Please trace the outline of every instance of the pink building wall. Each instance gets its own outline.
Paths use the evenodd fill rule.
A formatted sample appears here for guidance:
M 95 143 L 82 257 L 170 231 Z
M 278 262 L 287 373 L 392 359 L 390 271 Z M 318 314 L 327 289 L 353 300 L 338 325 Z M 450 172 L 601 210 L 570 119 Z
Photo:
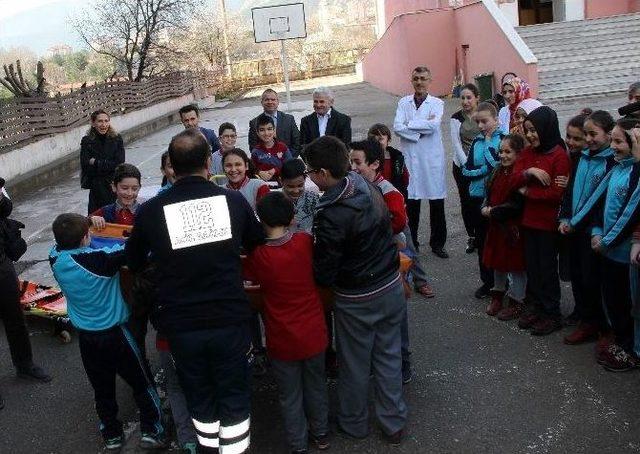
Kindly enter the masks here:
M 468 82 L 473 82 L 473 76 L 481 73 L 494 72 L 496 85 L 503 73 L 514 72 L 523 77 L 531 84 L 534 95 L 538 92 L 537 64 L 526 64 L 523 59 L 482 3 L 474 3 L 462 8 L 414 12 L 395 17 L 383 36 L 363 60 L 363 72 L 364 80 L 385 91 L 398 95 L 411 93 L 410 73 L 413 68 L 420 65 L 426 65 L 432 70 L 433 80 L 430 91 L 435 95 L 442 96 L 451 93 L 455 72 L 456 64 L 455 53 L 458 48 L 459 62 L 463 65 L 461 44 L 470 44 L 466 58 L 465 75 Z
M 385 23 L 388 27 L 395 17 L 405 13 L 426 10 L 437 9 L 448 6 L 448 1 L 444 0 L 385 0 Z
M 640 0 L 585 0 L 585 17 L 589 19 L 605 17 L 615 15 L 631 13 L 640 11 Z
M 522 77 L 531 85 L 533 96 L 537 96 L 538 86 L 537 64 L 526 64 L 519 53 L 506 36 L 499 28 L 494 19 L 482 3 L 476 3 L 455 10 L 455 20 L 458 38 L 458 50 L 463 45 L 468 44 L 469 46 L 466 56 L 466 65 L 467 73 L 465 77 L 468 82 L 474 82 L 473 76 L 478 74 L 494 72 L 494 90 L 499 91 L 500 79 L 504 73 L 513 72 Z
M 366 81 L 383 90 L 396 95 L 404 95 L 412 92 L 411 71 L 416 66 L 426 65 L 432 70 L 433 81 L 430 90 L 433 94 L 443 95 L 451 92 L 452 82 L 455 75 L 455 59 L 456 29 L 453 10 L 409 13 L 396 17 L 383 36 L 363 60 L 363 76 Z

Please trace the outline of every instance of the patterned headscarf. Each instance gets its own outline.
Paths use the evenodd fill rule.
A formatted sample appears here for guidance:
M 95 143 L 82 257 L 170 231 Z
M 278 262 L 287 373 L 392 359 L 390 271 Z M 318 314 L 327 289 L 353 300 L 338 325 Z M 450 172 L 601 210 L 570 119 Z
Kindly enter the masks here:
M 543 105 L 541 102 L 536 99 L 532 98 L 527 98 L 522 101 L 517 105 L 516 109 L 522 109 L 527 116 L 534 110 Z M 524 131 L 522 125 L 515 124 L 515 120 L 510 129 L 510 133 L 514 134 L 518 134 L 524 137 Z
M 515 122 L 515 115 L 517 108 L 522 101 L 531 97 L 530 88 L 529 84 L 525 80 L 518 77 L 514 77 L 504 82 L 503 85 L 511 85 L 514 89 L 514 102 L 509 105 L 510 115 L 510 121 L 509 125 L 510 129 L 514 126 Z

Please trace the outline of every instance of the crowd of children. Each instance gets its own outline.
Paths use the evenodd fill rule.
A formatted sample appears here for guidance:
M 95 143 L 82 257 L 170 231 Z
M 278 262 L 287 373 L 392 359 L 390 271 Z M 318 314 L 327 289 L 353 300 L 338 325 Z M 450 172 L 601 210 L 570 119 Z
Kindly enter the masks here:
M 568 325 L 576 327 L 563 341 L 570 346 L 598 339 L 595 351 L 597 362 L 609 371 L 627 371 L 640 366 L 638 345 L 640 324 L 634 322 L 638 271 L 635 265 L 640 246 L 636 246 L 635 231 L 640 231 L 640 189 L 638 185 L 640 170 L 640 116 L 635 112 L 617 121 L 606 111 L 586 109 L 568 121 L 563 141 L 556 112 L 531 97 L 527 83 L 516 76 L 503 81 L 504 106 L 498 114 L 491 102 L 479 102 L 478 90 L 471 84 L 461 90 L 462 109 L 452 117 L 452 137 L 454 141 L 454 169 L 460 169 L 456 179 L 461 194 L 463 215 L 472 246 L 477 247 L 482 285 L 476 292 L 476 297 L 492 296 L 486 312 L 504 321 L 518 319 L 519 328 L 529 330 L 532 335 L 547 335 Z M 571 281 L 575 310 L 563 320 L 560 311 L 560 279 Z M 640 84 L 633 84 L 627 93 L 631 104 L 640 93 Z
M 597 339 L 597 362 L 613 372 L 640 367 L 640 291 L 638 267 L 640 256 L 640 118 L 613 119 L 607 112 L 586 110 L 569 121 L 563 141 L 555 111 L 531 98 L 526 81 L 513 77 L 502 84 L 506 106 L 499 110 L 494 102 L 479 102 L 478 89 L 470 83 L 461 89 L 462 109 L 452 117 L 454 175 L 460 195 L 463 218 L 468 235 L 467 252 L 477 251 L 481 285 L 474 295 L 492 298 L 485 312 L 504 321 L 518 319 L 518 326 L 534 335 L 547 335 L 572 322 L 577 328 L 563 339 L 569 345 Z M 278 386 L 287 439 L 292 452 L 305 453 L 310 441 L 320 450 L 329 448 L 326 375 L 334 341 L 332 320 L 323 309 L 330 299 L 322 292 L 318 276 L 337 282 L 336 304 L 341 310 L 334 323 L 343 337 L 364 329 L 350 302 L 367 289 L 367 282 L 356 282 L 360 271 L 355 264 L 349 282 L 327 271 L 339 238 L 316 238 L 328 249 L 319 266 L 312 258 L 317 224 L 331 225 L 328 213 L 367 187 L 377 187 L 389 213 L 393 237 L 388 246 L 367 244 L 366 248 L 382 248 L 378 255 L 361 258 L 362 266 L 376 267 L 372 259 L 404 253 L 413 260 L 407 279 L 418 294 L 428 298 L 435 296 L 414 244 L 406 209 L 408 174 L 401 152 L 391 147 L 392 132 L 383 123 L 371 126 L 367 139 L 350 144 L 351 174 L 310 145 L 306 164 L 276 138 L 273 117 L 261 114 L 256 121 L 257 146 L 248 154 L 236 146 L 237 132 L 230 122 L 219 127 L 220 148 L 209 157 L 209 178 L 227 189 L 240 192 L 261 222 L 266 240 L 244 259 L 244 280 L 261 286 L 263 311 L 253 319 L 253 353 L 265 352 Z M 118 419 L 113 377 L 119 373 L 132 388 L 140 411 L 143 447 L 162 447 L 166 440 L 159 403 L 144 350 L 148 314 L 132 315 L 123 297 L 118 272 L 124 261 L 122 247 L 92 249 L 89 228 L 102 229 L 108 223 L 134 225 L 142 176 L 134 165 L 123 163 L 115 167 L 111 188 L 116 201 L 91 211 L 89 217 L 61 214 L 52 225 L 56 243 L 49 256 L 54 274 L 66 296 L 71 321 L 78 330 L 83 364 L 95 392 L 96 404 L 106 448 L 119 449 L 123 442 L 122 426 Z M 349 399 L 340 400 L 340 412 L 360 415 L 340 422 L 340 429 L 356 437 L 366 436 L 360 413 L 366 410 L 366 386 L 371 372 L 387 393 L 377 416 L 392 443 L 398 442 L 406 412 L 401 390 L 394 386 L 396 373 L 390 363 L 370 364 L 353 345 L 340 344 L 339 336 L 334 340 L 342 349 L 341 378 Z M 191 419 L 164 333 L 159 330 L 157 343 L 179 444 L 189 453 L 207 441 L 207 428 Z M 387 346 L 372 341 L 368 348 L 385 350 L 394 341 L 398 325 L 402 352 L 402 383 L 412 380 L 406 296 L 389 319 L 390 331 L 380 334 Z M 571 280 L 575 311 L 563 321 L 560 312 L 560 279 Z M 169 191 L 177 180 L 168 151 L 161 158 L 162 185 L 158 193 Z M 396 289 L 397 270 L 376 269 L 382 286 Z M 376 291 L 371 304 L 398 304 L 389 294 L 378 297 Z M 339 180 L 346 178 L 349 193 L 332 194 Z M 393 418 L 384 413 L 383 404 L 399 411 Z M 628 99 L 633 100 L 640 88 L 632 85 Z M 318 188 L 330 196 L 321 199 Z

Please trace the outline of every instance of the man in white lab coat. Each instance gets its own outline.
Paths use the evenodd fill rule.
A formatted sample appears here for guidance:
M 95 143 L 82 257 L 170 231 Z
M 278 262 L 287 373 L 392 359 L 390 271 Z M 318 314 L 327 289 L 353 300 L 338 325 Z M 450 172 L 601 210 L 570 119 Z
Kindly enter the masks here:
M 440 126 L 444 108 L 444 102 L 428 93 L 432 78 L 428 67 L 420 66 L 412 71 L 412 83 L 416 93 L 404 97 L 399 100 L 394 123 L 394 131 L 401 139 L 400 146 L 410 175 L 408 190 L 407 211 L 413 242 L 418 247 L 417 235 L 419 224 L 421 200 L 428 199 L 430 207 L 430 225 L 431 229 L 430 246 L 435 255 L 441 258 L 449 258 L 444 248 L 447 234 L 444 206 L 444 200 L 446 196 L 445 155 Z

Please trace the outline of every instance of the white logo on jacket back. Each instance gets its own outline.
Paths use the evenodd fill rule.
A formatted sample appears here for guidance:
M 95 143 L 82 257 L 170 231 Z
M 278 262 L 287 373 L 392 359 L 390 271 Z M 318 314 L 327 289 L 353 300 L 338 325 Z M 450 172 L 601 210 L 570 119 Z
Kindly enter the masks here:
M 230 215 L 226 197 L 221 195 L 186 201 L 164 206 L 165 221 L 173 250 L 232 239 Z

